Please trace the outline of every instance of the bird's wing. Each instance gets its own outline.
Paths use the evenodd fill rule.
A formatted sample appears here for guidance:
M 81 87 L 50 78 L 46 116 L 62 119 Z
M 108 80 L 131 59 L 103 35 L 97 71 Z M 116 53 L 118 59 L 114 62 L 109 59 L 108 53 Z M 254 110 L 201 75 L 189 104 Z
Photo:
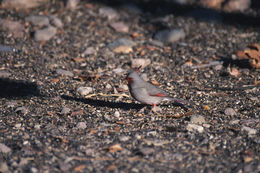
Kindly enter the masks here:
M 169 94 L 165 91 L 163 90 L 158 87 L 157 87 L 150 83 L 147 83 L 146 86 L 148 92 L 150 96 L 165 97 L 169 97 Z

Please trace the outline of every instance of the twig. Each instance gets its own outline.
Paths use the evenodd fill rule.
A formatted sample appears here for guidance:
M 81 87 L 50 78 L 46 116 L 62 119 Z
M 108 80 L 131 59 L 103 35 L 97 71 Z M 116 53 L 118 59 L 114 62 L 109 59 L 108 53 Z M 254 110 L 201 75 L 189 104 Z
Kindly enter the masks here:
M 202 68 L 211 67 L 212 66 L 216 66 L 224 63 L 222 62 L 224 61 L 213 61 L 207 64 L 202 64 L 190 67 L 192 68 L 190 69 Z

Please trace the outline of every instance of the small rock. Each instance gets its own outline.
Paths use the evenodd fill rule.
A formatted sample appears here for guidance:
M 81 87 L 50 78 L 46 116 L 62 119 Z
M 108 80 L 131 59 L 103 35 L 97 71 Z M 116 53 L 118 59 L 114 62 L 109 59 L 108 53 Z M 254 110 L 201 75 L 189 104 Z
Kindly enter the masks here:
M 139 59 L 132 59 L 131 64 L 133 69 L 134 68 L 139 68 L 141 65 L 141 68 L 144 68 L 150 64 L 151 64 L 151 60 L 149 59 L 137 58 Z
M 80 122 L 77 124 L 77 128 L 80 129 L 86 129 L 87 127 L 86 123 L 84 122 Z
M 117 118 L 121 117 L 120 116 L 120 112 L 119 111 L 115 111 L 114 116 Z
M 222 69 L 223 67 L 223 65 L 221 64 L 217 65 L 213 68 L 218 71 Z
M 111 89 L 112 87 L 110 84 L 106 84 L 105 88 L 107 89 Z
M 242 12 L 249 8 L 251 4 L 251 0 L 230 0 L 225 4 L 224 9 L 225 11 L 229 12 L 233 12 L 238 11 Z
M 95 54 L 96 52 L 96 51 L 93 47 L 89 47 L 83 52 L 83 56 Z
M 123 136 L 125 135 L 121 136 L 120 135 L 119 139 L 121 142 L 125 142 L 129 140 L 131 138 L 128 136 Z
M 63 114 L 67 114 L 72 110 L 70 108 L 64 107 L 63 107 L 61 111 L 61 114 L 65 115 Z
M 127 54 L 131 52 L 133 52 L 133 51 L 132 47 L 128 46 L 118 46 L 120 47 L 115 47 L 117 48 L 113 49 L 113 52 L 118 53 L 123 53 Z
M 248 135 L 252 136 L 250 135 L 255 135 L 257 132 L 257 130 L 246 126 L 243 126 L 241 130 L 244 131 L 245 131 L 249 134 Z
M 17 112 L 19 112 L 23 114 L 27 114 L 28 113 L 28 109 L 27 109 L 23 106 L 16 108 L 15 112 L 19 113 Z
M 128 86 L 125 84 L 121 84 L 120 83 L 119 88 L 125 91 L 128 90 Z
M 34 39 L 37 41 L 47 41 L 51 39 L 53 37 L 54 37 L 57 31 L 57 29 L 55 27 L 49 26 L 46 28 L 37 30 L 36 32 L 35 30 Z
M 147 147 L 143 147 L 139 150 L 145 155 L 149 155 L 154 153 L 154 148 Z
M 126 48 L 128 47 L 132 47 L 136 45 L 136 43 L 128 39 L 123 38 L 119 38 L 121 39 L 118 39 L 113 42 L 109 44 L 108 45 L 108 49 L 109 47 L 112 51 L 113 50 L 121 46 L 126 46 Z
M 190 119 L 190 122 L 193 124 L 202 124 L 206 123 L 205 118 L 203 116 L 199 115 L 192 115 Z
M 236 119 L 238 120 L 233 120 L 228 123 L 231 125 L 235 125 L 239 124 L 240 120 Z
M 39 124 L 37 124 L 33 127 L 38 130 L 41 129 L 41 125 Z
M 15 101 L 10 101 L 6 103 L 7 108 L 14 108 L 17 104 L 17 102 Z
M 110 25 L 115 31 L 124 33 L 128 33 L 129 29 L 129 28 L 125 23 L 121 22 L 113 22 L 115 23 L 111 23 Z
M 108 7 L 101 7 L 99 10 L 99 14 L 104 17 L 106 17 L 110 20 L 114 19 L 118 17 L 118 13 L 112 8 Z
M 204 131 L 204 127 L 196 124 L 191 124 L 191 123 L 187 125 L 187 130 L 190 131 L 198 131 L 199 133 L 203 133 Z
M 185 36 L 185 34 L 184 30 L 180 29 L 173 29 L 169 30 L 164 30 L 160 31 L 157 33 L 156 33 L 154 37 L 156 41 L 157 40 L 160 41 L 164 43 L 173 43 L 180 40 L 181 38 L 182 40 Z
M 237 114 L 233 108 L 226 108 L 224 112 L 226 116 L 227 115 L 228 116 L 232 116 L 237 115 Z
M 117 69 L 113 69 L 112 71 L 117 74 L 125 72 L 125 70 L 121 68 L 115 68 Z
M 49 0 L 2 0 L 2 2 L 1 6 L 4 8 L 18 9 L 23 10 L 31 8 L 34 8 L 39 6 L 47 2 Z
M 0 143 L 0 152 L 4 153 L 8 153 L 11 152 L 11 148 L 10 148 L 4 144 L 2 143 Z
M 19 22 L 18 21 L 14 21 L 2 19 L 0 19 L 0 27 L 1 27 L 6 30 L 7 30 L 12 33 L 14 37 L 18 38 L 22 38 L 24 35 L 24 29 L 25 31 L 24 25 L 23 25 Z
M 34 25 L 48 26 L 49 24 L 49 20 L 47 16 L 38 16 L 32 15 L 30 16 L 25 18 L 25 20 L 33 24 Z
M 81 0 L 67 0 L 66 4 L 66 8 L 74 10 L 72 9 L 75 9 L 77 7 L 80 1 Z
M 22 124 L 20 123 L 16 124 L 15 125 L 16 128 L 21 128 Z
M 0 44 L 0 53 L 3 52 L 12 52 L 14 49 L 12 47 Z
M 8 167 L 6 163 L 7 162 L 4 162 L 0 161 L 0 172 L 3 173 L 9 173 L 10 172 Z
M 7 77 L 11 76 L 11 73 L 10 73 L 6 71 L 0 71 L 0 78 L 9 78 Z
M 63 27 L 63 23 L 62 23 L 61 19 L 60 19 L 53 15 L 51 15 L 50 17 L 49 15 L 50 22 L 55 26 L 59 28 L 62 28 Z
M 57 69 L 56 72 L 58 74 L 66 76 L 72 77 L 75 75 L 71 72 L 66 70 L 61 69 Z
M 93 91 L 93 88 L 89 87 L 79 87 L 77 90 L 77 91 L 80 95 L 84 96 L 88 94 Z
M 32 167 L 31 166 L 31 172 L 33 173 L 35 173 L 40 172 L 36 169 L 38 168 Z

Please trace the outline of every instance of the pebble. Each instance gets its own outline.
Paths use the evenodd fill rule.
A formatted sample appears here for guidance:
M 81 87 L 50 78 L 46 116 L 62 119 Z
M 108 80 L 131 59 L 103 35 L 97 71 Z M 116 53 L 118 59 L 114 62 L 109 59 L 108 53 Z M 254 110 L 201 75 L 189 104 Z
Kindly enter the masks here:
M 24 9 L 34 8 L 39 6 L 44 3 L 47 3 L 48 0 L 2 0 L 1 6 L 4 8 L 9 8 L 15 9 L 17 10 L 22 9 L 26 10 Z
M 63 107 L 61 111 L 61 114 L 65 115 L 63 114 L 67 114 L 72 110 L 70 108 L 64 107 Z
M 122 53 L 129 54 L 127 53 L 133 52 L 133 50 L 131 46 L 118 46 L 120 47 L 115 47 L 117 48 L 113 49 L 113 52 L 118 53 Z
M 16 129 L 17 128 L 19 128 L 23 125 L 20 123 L 19 123 L 15 124 Z
M 129 140 L 131 138 L 128 136 L 122 135 L 124 136 L 120 136 L 119 139 L 121 142 L 125 142 Z
M 24 29 L 25 31 L 24 24 L 23 26 L 20 22 L 16 21 L 13 21 L 4 19 L 0 19 L 0 27 L 1 27 L 6 30 L 7 30 L 12 33 L 15 38 L 22 38 L 24 35 Z
M 128 86 L 125 84 L 120 84 L 119 87 L 121 89 L 126 90 L 124 91 L 128 90 Z
M 247 132 L 249 136 L 257 134 L 257 130 L 246 126 L 243 126 L 241 130 L 244 131 L 246 131 Z
M 110 25 L 115 31 L 124 33 L 128 33 L 129 32 L 129 28 L 125 23 L 121 22 L 113 22 L 115 23 L 111 23 Z
M 99 14 L 104 17 L 106 17 L 110 20 L 117 18 L 119 16 L 117 12 L 117 10 L 116 12 L 113 8 L 107 7 L 101 7 L 99 10 Z
M 236 119 L 237 120 L 233 120 L 228 123 L 231 125 L 235 125 L 239 124 L 240 120 Z
M 187 126 L 187 130 L 190 131 L 196 131 L 200 133 L 203 133 L 204 131 L 204 127 L 196 124 L 192 124 L 190 122 Z
M 80 129 L 86 129 L 87 127 L 86 123 L 84 122 L 80 122 L 77 124 L 77 128 Z
M 89 47 L 83 52 L 83 56 L 95 54 L 96 52 L 96 51 L 93 47 Z
M 232 116 L 237 115 L 237 114 L 233 108 L 226 108 L 224 112 L 226 116 L 227 115 L 228 116 Z
M 4 144 L 2 143 L 0 143 L 0 152 L 3 153 L 7 153 L 11 152 L 11 148 L 10 148 Z
M 229 12 L 233 12 L 237 11 L 242 12 L 246 10 L 250 7 L 251 3 L 251 0 L 230 0 L 225 4 L 224 9 L 225 11 Z
M 116 40 L 111 43 L 108 44 L 108 49 L 109 47 L 112 51 L 113 50 L 121 46 L 131 47 L 136 45 L 136 43 L 128 39 L 124 38 L 120 38 Z
M 77 7 L 80 1 L 81 0 L 67 0 L 66 3 L 66 8 L 74 10 L 72 9 L 75 9 Z
M 138 58 L 136 59 L 132 59 L 131 64 L 132 68 L 139 68 L 141 65 L 141 68 L 145 68 L 147 66 L 151 64 L 151 60 L 150 59 Z
M 11 73 L 10 73 L 6 71 L 0 71 L 0 78 L 9 78 L 7 77 L 11 76 Z
M 35 30 L 34 39 L 37 41 L 47 41 L 51 39 L 53 37 L 54 37 L 57 31 L 57 29 L 56 28 L 52 26 L 49 26 L 43 29 L 40 29 L 36 31 Z
M 117 118 L 121 117 L 120 116 L 120 112 L 119 111 L 115 111 L 114 116 Z
M 53 15 L 51 15 L 50 17 L 49 15 L 50 23 L 51 23 L 55 26 L 59 28 L 62 28 L 63 26 L 63 22 L 61 21 L 62 20 Z
M 34 25 L 48 26 L 49 24 L 49 18 L 46 16 L 38 16 L 32 15 L 27 17 L 26 16 L 25 21 L 27 21 L 33 24 Z
M 125 70 L 121 68 L 115 68 L 117 69 L 113 69 L 112 71 L 117 74 L 119 74 L 125 72 Z
M 14 108 L 17 104 L 17 102 L 13 100 L 6 103 L 7 108 Z
M 18 113 L 19 112 L 23 114 L 27 114 L 28 113 L 28 109 L 23 106 L 19 107 L 17 107 L 15 111 L 16 112 Z
M 165 29 L 167 30 L 162 30 L 156 33 L 154 37 L 154 39 L 160 41 L 164 43 L 173 43 L 179 41 L 179 40 L 184 38 L 185 37 L 185 33 L 183 29 Z
M 14 49 L 12 47 L 0 44 L 0 53 L 3 52 L 12 52 Z
M 201 115 L 192 115 L 190 119 L 190 122 L 193 124 L 202 124 L 206 123 L 205 118 Z
M 71 72 L 66 70 L 61 69 L 57 69 L 56 72 L 58 74 L 66 76 L 72 77 L 75 75 Z
M 6 163 L 7 162 L 4 162 L 0 161 L 0 172 L 3 173 L 9 173 L 10 172 L 8 167 Z
M 31 167 L 31 172 L 33 173 L 37 173 L 40 172 L 36 169 L 38 168 L 32 167 Z
M 84 96 L 88 94 L 93 91 L 93 88 L 89 87 L 79 87 L 77 90 L 77 91 L 80 95 Z
M 150 155 L 150 154 L 154 153 L 154 149 L 149 147 L 143 147 L 139 150 L 145 155 Z

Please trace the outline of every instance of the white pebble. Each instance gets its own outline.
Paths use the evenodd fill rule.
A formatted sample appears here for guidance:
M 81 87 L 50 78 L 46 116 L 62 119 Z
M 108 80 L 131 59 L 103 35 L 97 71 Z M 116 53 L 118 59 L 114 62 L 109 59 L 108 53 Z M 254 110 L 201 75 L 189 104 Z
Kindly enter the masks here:
M 79 87 L 77 90 L 77 91 L 80 95 L 84 96 L 88 94 L 93 91 L 93 88 L 89 87 Z

